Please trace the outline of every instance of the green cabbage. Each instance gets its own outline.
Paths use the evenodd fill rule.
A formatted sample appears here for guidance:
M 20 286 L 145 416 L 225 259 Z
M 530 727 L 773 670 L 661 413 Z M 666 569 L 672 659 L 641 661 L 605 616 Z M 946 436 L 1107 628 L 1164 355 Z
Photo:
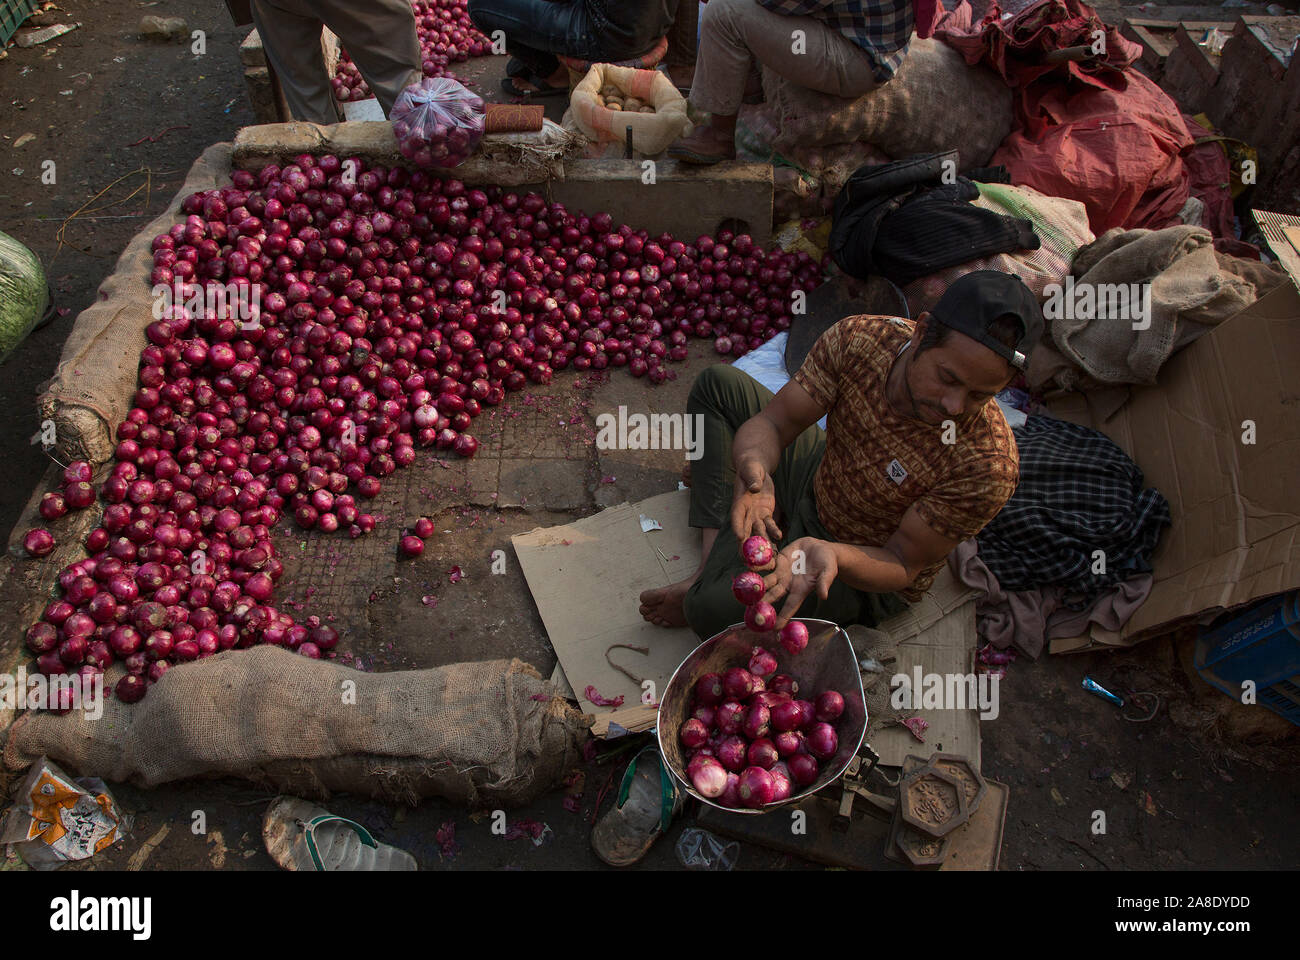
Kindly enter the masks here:
M 48 304 L 48 289 L 45 274 L 40 262 L 29 249 L 5 233 L 0 232 L 0 363 L 4 362 L 42 319 Z

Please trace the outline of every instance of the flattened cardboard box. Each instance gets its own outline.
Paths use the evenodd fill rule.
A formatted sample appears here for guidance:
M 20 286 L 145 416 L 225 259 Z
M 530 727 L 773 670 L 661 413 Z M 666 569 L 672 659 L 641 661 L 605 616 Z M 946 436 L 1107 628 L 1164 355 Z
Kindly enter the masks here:
M 1300 497 L 1295 490 L 1300 467 L 1300 298 L 1294 285 L 1284 285 L 1171 357 L 1161 370 L 1156 387 L 1134 387 L 1118 410 L 1115 390 L 1053 397 L 1048 407 L 1054 416 L 1102 431 L 1135 460 L 1145 475 L 1145 482 L 1168 498 L 1173 520 L 1153 555 L 1155 582 L 1149 598 L 1120 632 L 1052 643 L 1052 651 L 1085 649 L 1088 645 L 1129 645 L 1214 609 L 1227 609 L 1300 587 Z

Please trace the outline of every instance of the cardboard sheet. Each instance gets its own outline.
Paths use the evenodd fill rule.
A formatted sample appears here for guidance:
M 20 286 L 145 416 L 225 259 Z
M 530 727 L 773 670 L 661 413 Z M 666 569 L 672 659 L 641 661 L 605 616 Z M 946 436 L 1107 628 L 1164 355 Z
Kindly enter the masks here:
M 1234 608 L 1260 598 L 1300 587 L 1300 501 L 1295 492 L 1295 479 L 1300 470 L 1300 392 L 1296 385 L 1295 363 L 1300 354 L 1300 294 L 1293 285 L 1283 285 L 1170 358 L 1161 371 L 1158 386 L 1133 388 L 1126 404 L 1106 418 L 1095 399 L 1074 393 L 1051 400 L 1051 414 L 1102 431 L 1136 461 L 1149 484 L 1168 498 L 1173 521 L 1152 558 L 1156 581 L 1149 599 L 1119 633 L 1052 644 L 1054 650 L 1132 644 L 1210 610 Z
M 688 525 L 689 492 L 679 490 L 630 505 L 623 504 L 566 525 L 536 529 L 511 540 L 560 664 L 582 710 L 608 722 L 607 714 L 630 708 L 638 726 L 651 711 L 641 710 L 642 687 L 607 663 L 605 653 L 613 643 L 648 648 L 648 656 L 624 648 L 610 651 L 611 658 L 636 676 L 654 681 L 656 697 L 661 695 L 676 668 L 700 642 L 692 630 L 655 628 L 638 614 L 638 596 L 644 590 L 682 580 L 698 567 L 700 560 L 700 534 Z M 621 708 L 595 706 L 585 695 L 589 685 L 603 698 L 625 697 Z M 642 532 L 641 515 L 657 521 L 663 529 Z
M 904 674 L 912 678 L 917 666 L 923 674 L 962 675 L 973 673 L 977 639 L 974 597 L 969 596 L 954 609 L 921 622 L 916 609 L 925 605 L 926 601 L 881 624 L 881 629 L 899 638 L 895 663 L 889 665 L 890 674 Z M 926 720 L 930 725 L 924 733 L 925 743 L 919 743 L 904 726 L 889 726 L 871 733 L 869 740 L 885 765 L 900 767 L 908 754 L 938 751 L 965 755 L 978 770 L 981 763 L 980 717 L 977 709 L 970 707 L 966 709 L 915 709 L 907 712 Z M 935 602 L 930 614 L 941 609 L 942 599 L 973 592 L 958 583 L 945 585 L 938 594 L 931 592 Z

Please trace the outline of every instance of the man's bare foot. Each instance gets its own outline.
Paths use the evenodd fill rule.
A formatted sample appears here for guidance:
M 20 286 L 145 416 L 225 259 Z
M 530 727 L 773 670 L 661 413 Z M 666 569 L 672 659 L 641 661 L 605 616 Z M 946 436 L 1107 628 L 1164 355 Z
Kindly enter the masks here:
M 698 572 L 689 578 L 665 587 L 648 590 L 640 594 L 640 613 L 648 622 L 661 627 L 687 627 L 683 604 L 685 594 L 698 577 Z

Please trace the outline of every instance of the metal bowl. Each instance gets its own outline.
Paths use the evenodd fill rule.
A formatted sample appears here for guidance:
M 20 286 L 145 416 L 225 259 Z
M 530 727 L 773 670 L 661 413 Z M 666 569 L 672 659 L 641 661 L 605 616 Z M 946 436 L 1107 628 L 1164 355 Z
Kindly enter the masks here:
M 802 800 L 840 778 L 861 745 L 867 724 L 865 699 L 856 657 L 847 633 L 832 621 L 800 618 L 809 630 L 809 645 L 797 655 L 787 654 L 774 633 L 757 634 L 739 623 L 703 642 L 678 667 L 669 682 L 660 703 L 657 724 L 660 751 L 672 773 L 692 797 L 721 810 L 734 813 L 759 814 Z M 686 775 L 684 749 L 677 737 L 678 730 L 691 714 L 694 686 L 700 677 L 711 672 L 721 673 L 732 667 L 747 666 L 754 646 L 765 646 L 775 657 L 778 664 L 777 672 L 791 675 L 799 684 L 799 697 L 808 698 L 831 688 L 844 696 L 845 708 L 835 725 L 839 745 L 836 755 L 821 765 L 820 775 L 814 783 L 785 799 L 755 809 L 726 807 L 698 793 Z

